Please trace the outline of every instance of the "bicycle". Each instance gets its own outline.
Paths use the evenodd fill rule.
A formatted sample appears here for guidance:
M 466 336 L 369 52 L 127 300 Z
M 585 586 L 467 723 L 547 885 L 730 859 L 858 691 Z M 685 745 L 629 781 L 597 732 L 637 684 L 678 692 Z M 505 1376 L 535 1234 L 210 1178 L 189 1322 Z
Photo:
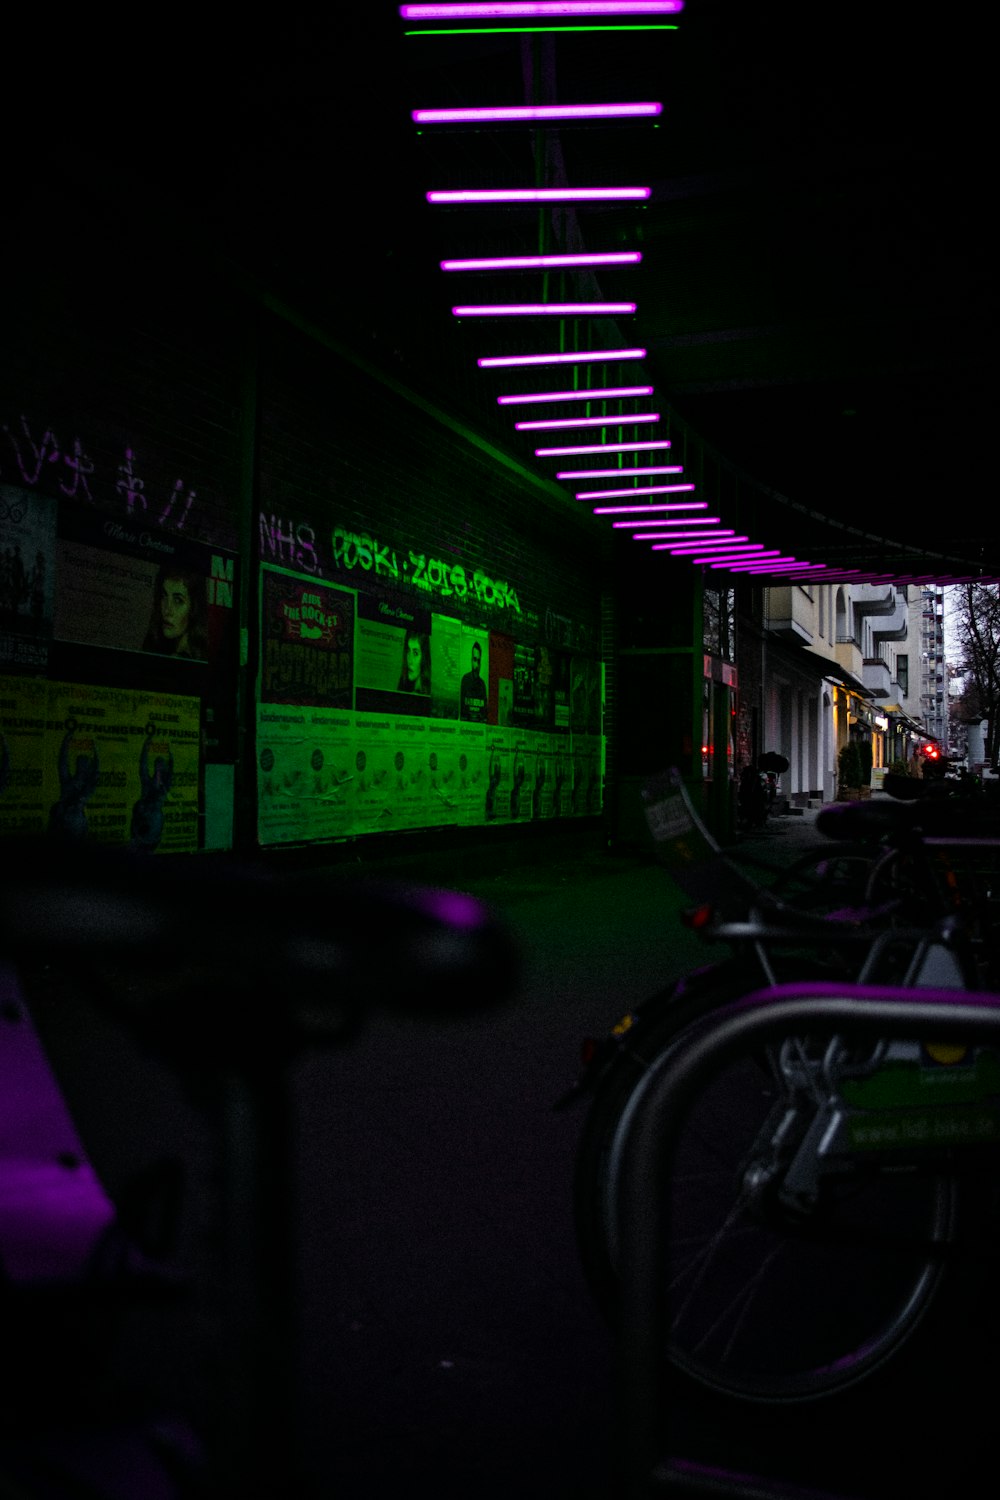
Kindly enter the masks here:
M 916 1041 L 857 1046 L 822 1030 L 773 1043 L 727 1065 L 697 1096 L 675 1142 L 672 1173 L 662 1187 L 670 1232 L 664 1273 L 671 1313 L 664 1357 L 679 1378 L 743 1402 L 806 1401 L 829 1396 L 862 1381 L 899 1353 L 931 1305 L 960 1238 L 960 1186 L 1000 1138 L 1000 1065 L 990 1049 L 962 1052 Z M 590 1288 L 613 1324 L 620 1307 L 620 1194 L 631 1134 L 644 1112 L 647 1080 L 663 1059 L 690 1046 L 707 1020 L 753 991 L 789 982 L 827 981 L 968 991 L 994 961 L 990 914 L 931 879 L 924 859 L 936 859 L 950 835 L 931 847 L 914 818 L 853 805 L 824 809 L 818 821 L 850 842 L 818 846 L 768 889 L 752 882 L 711 839 L 675 772 L 645 789 L 647 821 L 672 873 L 694 900 L 687 919 L 705 938 L 729 945 L 731 955 L 685 976 L 618 1020 L 602 1043 L 586 1045 L 582 1072 L 561 1105 L 589 1098 L 575 1164 L 574 1201 L 578 1245 Z
M 283 878 L 260 866 L 163 860 L 49 840 L 7 841 L 0 877 L 0 1016 L 6 1107 L 0 1138 L 0 1295 L 6 1352 L 0 1432 L 0 1493 L 18 1499 L 168 1495 L 169 1500 L 304 1493 L 295 1429 L 294 1242 L 290 1204 L 288 1068 L 303 1048 L 347 1045 L 374 1006 L 440 1020 L 504 1002 L 517 982 L 519 957 L 506 930 L 483 902 L 462 893 L 372 877 L 326 880 Z M 60 1084 L 33 1035 L 32 1008 L 43 984 L 72 981 L 71 998 L 85 985 L 98 1007 L 171 1069 L 219 1139 L 218 1233 L 208 1273 L 171 1243 L 177 1181 L 134 1184 L 138 1192 L 113 1199 L 63 1114 Z M 194 1314 L 208 1324 L 215 1366 L 211 1389 L 200 1389 L 167 1401 L 152 1358 L 147 1390 L 123 1386 L 112 1355 L 120 1332 L 152 1305 L 182 1326 L 182 1343 Z M 121 1370 L 134 1376 L 134 1356 Z

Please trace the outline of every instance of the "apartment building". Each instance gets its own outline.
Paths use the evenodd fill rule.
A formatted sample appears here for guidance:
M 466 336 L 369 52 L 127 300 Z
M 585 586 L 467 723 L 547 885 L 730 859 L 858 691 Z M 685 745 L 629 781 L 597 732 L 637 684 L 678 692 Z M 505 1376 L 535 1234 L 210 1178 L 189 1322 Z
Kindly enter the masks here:
M 911 757 L 917 740 L 918 719 L 909 697 L 913 610 L 907 586 L 875 583 L 825 585 L 805 583 L 764 590 L 759 648 L 760 750 L 776 750 L 790 762 L 781 790 L 793 805 L 833 800 L 838 796 L 838 755 L 852 738 L 870 745 L 874 785 L 891 761 Z

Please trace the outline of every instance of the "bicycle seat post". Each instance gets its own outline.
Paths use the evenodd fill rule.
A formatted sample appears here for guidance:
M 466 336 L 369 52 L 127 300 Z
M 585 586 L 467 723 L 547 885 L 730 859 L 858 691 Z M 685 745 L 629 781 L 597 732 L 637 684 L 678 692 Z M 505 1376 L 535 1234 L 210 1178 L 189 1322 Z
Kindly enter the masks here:
M 294 1263 L 294 1202 L 289 1093 L 283 1065 L 262 1054 L 241 1068 L 227 1069 L 218 1080 L 223 1172 L 225 1338 L 222 1411 L 210 1466 L 215 1471 L 210 1493 L 235 1499 L 253 1492 L 295 1497 L 303 1491 L 297 1424 L 298 1352 Z

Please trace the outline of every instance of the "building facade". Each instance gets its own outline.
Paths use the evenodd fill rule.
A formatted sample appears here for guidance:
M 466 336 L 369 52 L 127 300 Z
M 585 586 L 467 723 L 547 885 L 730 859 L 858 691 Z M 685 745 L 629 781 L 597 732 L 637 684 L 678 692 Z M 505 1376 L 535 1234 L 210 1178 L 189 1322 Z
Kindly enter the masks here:
M 841 793 L 841 755 L 852 742 L 860 746 L 869 786 L 877 787 L 889 766 L 912 765 L 928 730 L 911 691 L 914 629 L 919 618 L 912 586 L 890 584 L 804 583 L 753 591 L 743 612 L 739 658 L 740 677 L 752 702 L 743 706 L 743 715 L 757 727 L 742 762 L 770 750 L 789 761 L 781 780 L 781 792 L 792 804 L 815 804 L 836 799 Z

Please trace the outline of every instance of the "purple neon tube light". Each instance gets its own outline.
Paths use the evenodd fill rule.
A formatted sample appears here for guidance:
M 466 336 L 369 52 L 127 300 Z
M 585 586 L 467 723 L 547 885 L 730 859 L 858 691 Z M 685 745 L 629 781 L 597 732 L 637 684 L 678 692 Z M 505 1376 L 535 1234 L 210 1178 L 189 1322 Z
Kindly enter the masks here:
M 740 543 L 747 541 L 746 537 L 734 535 L 729 529 L 705 534 L 699 538 L 681 540 L 669 533 L 645 533 L 646 538 L 656 535 L 669 547 L 673 547 L 681 553 L 713 550 L 720 553 L 727 549 L 736 549 Z
M 607 466 L 597 469 L 574 470 L 557 472 L 555 477 L 559 480 L 611 477 L 625 479 L 643 476 L 683 473 L 683 465 L 655 466 L 613 469 Z
M 509 355 L 477 358 L 477 365 L 481 368 L 499 368 L 553 365 L 572 365 L 588 362 L 606 362 L 644 359 L 647 351 L 643 348 L 624 348 L 570 353 L 559 353 L 524 355 Z
M 686 501 L 682 502 L 655 502 L 651 504 L 592 507 L 594 515 L 616 515 L 653 512 L 660 512 L 687 511 L 699 509 L 707 509 L 708 501 Z M 684 517 L 685 522 L 695 518 Z M 662 521 L 658 524 L 668 524 Z
M 715 550 L 718 557 L 726 556 L 734 558 L 753 553 L 759 554 L 764 553 L 764 544 L 746 541 L 738 544 L 734 541 L 716 543 Z M 696 547 L 689 549 L 694 552 L 701 550 L 708 551 L 709 546 L 700 549 Z
M 658 546 L 652 547 L 653 552 L 674 552 L 697 538 L 697 531 L 635 531 L 633 535 L 633 541 L 655 541 Z M 716 531 L 713 535 L 729 535 L 730 542 L 739 541 L 739 537 L 734 537 L 726 531 Z M 702 545 L 709 539 L 702 536 Z
M 528 303 L 455 305 L 451 310 L 456 317 L 536 316 L 568 316 L 629 315 L 635 313 L 637 304 L 633 302 L 592 302 L 588 303 Z
M 522 431 L 548 429 L 562 429 L 580 427 L 600 427 L 632 425 L 660 421 L 660 413 L 634 413 L 626 415 L 532 420 L 515 423 L 515 431 Z
M 654 548 L 658 552 L 672 552 L 674 546 L 679 546 L 686 541 L 696 540 L 698 531 L 633 531 L 633 541 L 663 541 L 663 546 Z M 720 531 L 713 534 L 720 535 Z M 723 531 L 721 535 L 728 534 Z
M 683 9 L 684 0 L 464 0 L 453 0 L 449 3 L 415 3 L 399 5 L 399 15 L 406 20 L 509 19 L 542 19 L 549 17 L 649 14 L 677 14 Z
M 425 195 L 428 203 L 453 205 L 519 203 L 533 204 L 559 202 L 628 201 L 649 199 L 652 189 L 642 186 L 615 187 L 503 189 L 429 190 Z
M 573 446 L 561 446 L 535 449 L 535 456 L 567 456 L 622 452 L 646 451 L 671 447 L 671 440 L 652 440 L 650 441 L 624 442 Z
M 623 252 L 588 252 L 576 254 L 556 254 L 525 256 L 502 256 L 444 260 L 440 262 L 441 269 L 447 272 L 567 269 L 611 265 L 632 265 L 641 263 L 642 253 L 635 251 Z
M 622 386 L 620 387 L 595 387 L 579 390 L 566 390 L 501 396 L 497 397 L 497 403 L 503 406 L 566 401 L 594 401 L 615 398 L 640 397 L 650 396 L 653 392 L 653 386 Z
M 590 492 L 576 492 L 576 500 L 591 500 L 620 498 L 692 491 L 696 488 L 694 483 L 683 484 L 606 490 Z
M 721 518 L 710 516 L 697 516 L 686 515 L 675 518 L 651 516 L 640 519 L 632 518 L 612 522 L 613 529 L 629 529 L 655 527 L 672 527 L 693 526 L 707 528 L 703 531 L 689 533 L 693 537 L 700 537 L 703 542 L 713 541 L 719 536 L 732 537 L 732 530 L 717 530 Z
M 661 115 L 663 107 L 661 103 L 649 101 L 611 104 L 483 106 L 479 107 L 415 109 L 410 114 L 416 124 L 522 122 L 567 121 L 581 119 L 655 117 Z
M 729 566 L 735 571 L 769 571 L 774 567 L 794 561 L 793 557 L 774 557 L 770 552 L 764 551 L 759 557 L 747 562 L 730 562 Z M 763 561 L 763 559 L 771 558 L 770 562 Z
M 680 542 L 676 537 L 660 541 L 656 541 L 650 550 L 657 551 L 667 551 L 681 555 L 685 555 L 690 549 L 689 544 Z M 739 536 L 731 537 L 727 545 L 732 546 L 746 539 Z M 635 539 L 652 540 L 654 534 L 650 533 Z M 704 549 L 704 543 L 694 549 L 700 551 Z
M 677 555 L 687 555 L 694 561 L 708 561 L 730 559 L 736 559 L 754 552 L 763 553 L 763 544 L 753 544 L 737 545 L 731 542 L 720 542 L 714 545 L 707 542 L 703 544 L 685 544 L 678 550 Z
M 762 557 L 774 557 L 778 555 L 778 549 L 766 549 L 763 543 L 749 543 L 739 547 L 730 546 L 722 548 L 716 560 L 722 560 L 726 558 L 733 561 L 750 560 L 750 554 L 755 554 L 754 560 L 758 560 Z

